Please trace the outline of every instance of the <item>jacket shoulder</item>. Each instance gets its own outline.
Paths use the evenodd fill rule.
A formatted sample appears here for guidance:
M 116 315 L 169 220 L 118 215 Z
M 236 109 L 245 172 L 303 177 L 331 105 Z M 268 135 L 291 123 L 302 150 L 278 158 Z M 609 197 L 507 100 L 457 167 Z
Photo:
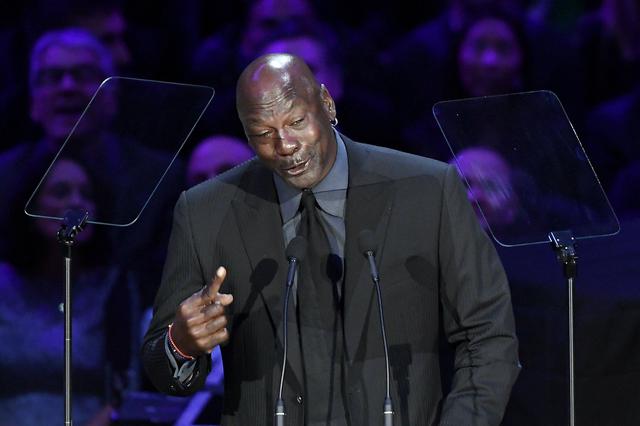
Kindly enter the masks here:
M 433 159 L 404 152 L 389 148 L 371 145 L 350 141 L 351 147 L 351 151 L 364 162 L 369 169 L 375 170 L 376 173 L 393 179 L 398 179 L 421 176 L 424 177 L 441 177 L 445 175 L 447 170 L 450 166 L 449 164 Z

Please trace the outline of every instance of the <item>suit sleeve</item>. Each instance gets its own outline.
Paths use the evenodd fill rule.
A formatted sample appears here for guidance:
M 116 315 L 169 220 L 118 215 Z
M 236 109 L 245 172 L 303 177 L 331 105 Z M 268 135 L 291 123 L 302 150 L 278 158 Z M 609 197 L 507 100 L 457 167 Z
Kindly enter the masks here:
M 152 320 L 143 342 L 142 351 L 143 364 L 146 372 L 154 386 L 161 392 L 176 395 L 190 395 L 203 386 L 211 365 L 210 357 L 204 356 L 197 358 L 197 363 L 189 380 L 180 380 L 174 376 L 174 370 L 165 349 L 165 339 L 168 325 L 173 321 L 175 313 L 180 303 L 185 299 L 202 288 L 205 283 L 194 245 L 193 232 L 189 217 L 189 207 L 186 194 L 183 192 L 174 210 L 174 217 L 167 255 L 160 288 L 155 299 Z
M 440 294 L 443 316 L 443 326 L 447 339 L 455 348 L 454 373 L 451 390 L 444 401 L 440 425 L 499 425 L 501 421 L 512 387 L 519 372 L 518 349 L 510 293 L 505 273 L 492 243 L 480 227 L 466 196 L 466 192 L 453 166 L 447 169 L 444 182 L 439 249 L 441 275 Z

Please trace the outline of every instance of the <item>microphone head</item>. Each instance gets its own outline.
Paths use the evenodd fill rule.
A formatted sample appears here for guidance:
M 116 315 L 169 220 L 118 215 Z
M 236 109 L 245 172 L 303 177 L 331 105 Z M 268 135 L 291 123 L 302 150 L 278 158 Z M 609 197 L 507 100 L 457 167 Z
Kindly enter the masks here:
M 369 252 L 375 253 L 375 242 L 374 235 L 372 231 L 368 229 L 364 229 L 359 233 L 358 238 L 358 242 L 360 251 L 365 255 Z
M 293 238 L 289 243 L 286 248 L 285 254 L 287 259 L 295 258 L 301 263 L 304 259 L 306 254 L 307 248 L 307 242 L 304 237 L 299 235 Z

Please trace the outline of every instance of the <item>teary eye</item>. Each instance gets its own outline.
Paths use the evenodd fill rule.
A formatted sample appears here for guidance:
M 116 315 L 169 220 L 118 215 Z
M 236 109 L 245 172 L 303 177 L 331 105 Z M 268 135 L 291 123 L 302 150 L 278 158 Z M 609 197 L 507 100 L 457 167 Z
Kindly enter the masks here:
M 257 132 L 250 135 L 249 136 L 253 138 L 265 138 L 269 137 L 272 133 L 272 130 L 265 130 L 261 132 Z
M 300 118 L 295 120 L 290 124 L 290 126 L 295 127 L 301 125 L 304 120 L 304 118 Z

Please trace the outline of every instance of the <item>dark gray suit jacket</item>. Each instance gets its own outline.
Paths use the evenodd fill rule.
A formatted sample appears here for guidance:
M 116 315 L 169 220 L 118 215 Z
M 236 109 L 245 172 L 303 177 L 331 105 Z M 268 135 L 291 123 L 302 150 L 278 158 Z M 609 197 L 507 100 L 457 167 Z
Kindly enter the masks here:
M 383 148 L 360 144 L 343 137 L 348 151 L 349 177 L 345 223 L 346 227 L 344 301 L 344 330 L 347 361 L 346 389 L 351 425 L 381 425 L 385 384 L 384 359 L 374 290 L 365 259 L 358 249 L 357 236 L 363 228 L 373 230 L 376 239 L 390 354 L 396 425 L 498 425 L 519 370 L 511 301 L 507 281 L 492 244 L 479 226 L 454 167 L 439 162 Z M 271 172 L 254 159 L 215 179 L 183 192 L 176 206 L 168 255 L 150 329 L 143 345 L 144 364 L 153 383 L 161 391 L 174 394 L 191 394 L 203 384 L 209 367 L 208 357 L 201 357 L 196 378 L 186 387 L 173 380 L 162 339 L 179 303 L 210 281 L 218 265 L 226 266 L 228 273 L 221 291 L 235 295 L 229 312 L 231 340 L 222 348 L 225 376 L 224 425 L 264 425 L 272 423 L 273 403 L 277 392 L 282 351 L 282 302 L 287 263 L 285 258 L 279 206 Z M 288 425 L 303 425 L 305 404 L 299 351 L 291 344 L 284 391 Z M 454 372 L 451 392 L 443 396 L 441 379 L 439 338 L 442 334 L 455 349 Z

